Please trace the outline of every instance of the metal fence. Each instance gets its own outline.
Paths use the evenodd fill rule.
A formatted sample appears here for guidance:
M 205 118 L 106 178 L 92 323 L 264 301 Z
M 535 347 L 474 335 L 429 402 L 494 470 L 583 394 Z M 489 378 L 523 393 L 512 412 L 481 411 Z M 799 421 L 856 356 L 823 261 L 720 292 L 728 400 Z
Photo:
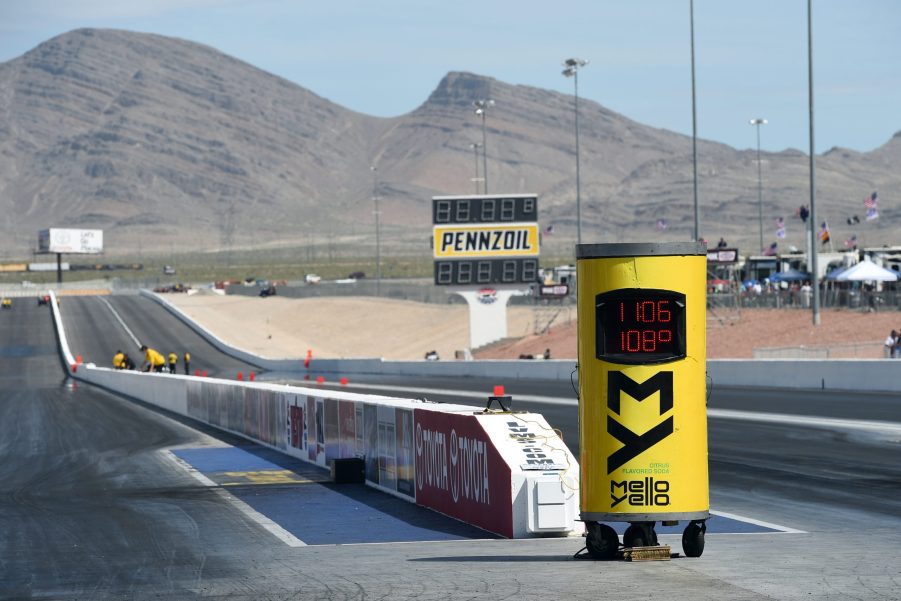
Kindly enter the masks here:
M 708 308 L 782 308 L 811 309 L 811 295 L 803 295 L 798 291 L 780 290 L 757 293 L 752 291 L 735 293 L 708 293 Z M 893 290 L 876 292 L 870 291 L 841 289 L 823 291 L 820 298 L 820 305 L 824 308 L 847 308 L 865 311 L 901 310 L 901 292 Z
M 884 358 L 884 348 L 882 344 L 877 342 L 863 342 L 861 343 L 847 343 L 831 345 L 799 346 L 755 348 L 753 352 L 754 359 L 826 359 L 849 358 Z

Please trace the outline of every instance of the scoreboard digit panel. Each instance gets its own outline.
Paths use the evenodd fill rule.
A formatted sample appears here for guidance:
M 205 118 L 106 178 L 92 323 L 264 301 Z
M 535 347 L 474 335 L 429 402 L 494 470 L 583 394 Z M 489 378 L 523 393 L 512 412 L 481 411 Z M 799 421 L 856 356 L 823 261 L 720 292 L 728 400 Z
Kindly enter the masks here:
M 534 258 L 511 258 L 507 259 L 438 260 L 434 262 L 434 280 L 436 285 L 451 285 L 458 286 L 512 284 L 532 283 L 536 281 L 538 276 L 538 260 Z
M 468 223 L 488 223 L 537 222 L 537 196 L 503 196 L 439 197 L 433 198 L 433 225 Z
M 622 364 L 653 364 L 673 361 L 686 357 L 686 299 L 684 294 L 669 290 L 628 288 L 611 291 L 596 295 L 596 357 L 605 361 Z

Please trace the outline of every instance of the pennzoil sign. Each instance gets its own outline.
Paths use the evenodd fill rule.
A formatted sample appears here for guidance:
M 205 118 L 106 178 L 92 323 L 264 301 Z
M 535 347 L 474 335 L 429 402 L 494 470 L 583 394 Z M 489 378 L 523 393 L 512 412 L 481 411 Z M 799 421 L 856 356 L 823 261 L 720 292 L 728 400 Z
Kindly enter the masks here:
M 490 223 L 492 224 L 468 225 L 457 224 L 449 225 L 438 225 L 434 227 L 434 258 L 439 259 L 489 258 L 539 256 L 539 232 L 537 223 Z

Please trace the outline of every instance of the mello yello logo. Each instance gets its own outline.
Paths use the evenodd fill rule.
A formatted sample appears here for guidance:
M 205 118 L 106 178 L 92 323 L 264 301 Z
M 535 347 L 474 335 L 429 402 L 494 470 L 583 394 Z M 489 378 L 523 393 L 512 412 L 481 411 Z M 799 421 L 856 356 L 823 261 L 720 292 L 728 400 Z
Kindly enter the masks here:
M 660 371 L 640 384 L 619 371 L 609 371 L 608 376 L 607 406 L 615 415 L 620 415 L 621 402 L 620 393 L 625 392 L 640 403 L 656 392 L 659 392 L 659 415 L 662 416 L 673 408 L 673 371 Z M 673 433 L 674 429 L 672 415 L 643 433 L 636 433 L 616 420 L 613 416 L 607 415 L 607 432 L 625 446 L 610 454 L 607 460 L 607 473 L 609 474 L 640 454 L 649 449 Z

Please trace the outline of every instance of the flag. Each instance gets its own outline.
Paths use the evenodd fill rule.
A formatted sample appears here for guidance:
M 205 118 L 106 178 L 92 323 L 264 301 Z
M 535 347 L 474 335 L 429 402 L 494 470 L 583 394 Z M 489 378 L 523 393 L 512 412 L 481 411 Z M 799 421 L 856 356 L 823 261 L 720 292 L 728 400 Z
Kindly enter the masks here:
M 775 219 L 776 231 L 776 237 L 782 239 L 786 238 L 786 234 L 784 220 L 781 216 Z
M 773 242 L 769 247 L 763 251 L 763 255 L 766 256 L 775 256 L 777 251 L 778 246 L 778 242 Z
M 874 208 L 868 208 L 866 212 L 866 217 L 865 217 L 867 221 L 871 221 L 877 219 L 878 219 L 878 212 L 877 208 L 873 207 Z
M 821 230 L 819 236 L 823 245 L 830 241 L 830 234 L 829 229 L 825 220 L 821 225 Z
M 850 238 L 845 241 L 845 246 L 851 249 L 853 249 L 857 248 L 857 236 L 853 234 Z
M 658 219 L 656 223 L 656 229 L 659 231 L 663 231 L 667 229 L 667 223 L 665 219 Z
M 868 209 L 875 209 L 878 205 L 878 199 L 877 192 L 873 192 L 870 196 L 865 198 L 863 202 L 864 206 Z
M 555 225 L 551 224 L 545 228 L 544 233 L 546 235 L 553 235 L 554 233 L 554 226 Z

